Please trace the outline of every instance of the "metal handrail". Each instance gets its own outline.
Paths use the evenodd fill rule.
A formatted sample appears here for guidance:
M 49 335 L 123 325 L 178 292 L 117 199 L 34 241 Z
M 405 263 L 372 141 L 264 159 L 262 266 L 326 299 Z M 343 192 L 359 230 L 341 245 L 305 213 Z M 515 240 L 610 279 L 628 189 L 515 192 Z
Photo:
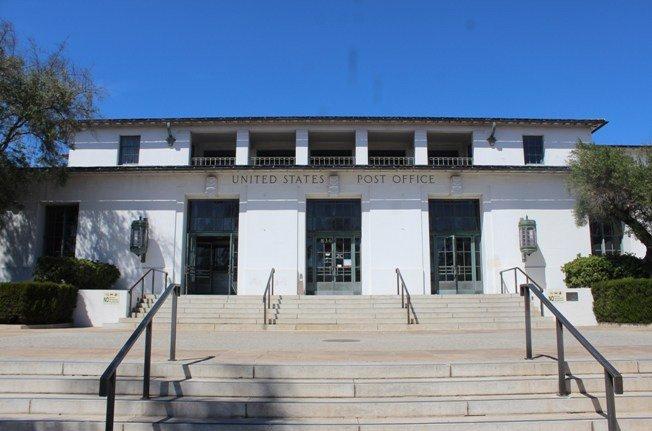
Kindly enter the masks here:
M 264 325 L 272 324 L 272 318 L 268 321 L 267 317 L 268 309 L 272 309 L 271 302 L 271 298 L 274 294 L 274 278 L 275 270 L 273 267 L 270 272 L 265 290 L 263 296 L 263 307 L 264 321 Z
M 518 276 L 518 272 L 522 273 L 526 279 L 526 284 L 532 284 L 536 286 L 540 291 L 540 292 L 544 292 L 544 289 L 529 276 L 524 270 L 519 267 L 512 267 L 499 272 L 501 283 L 501 294 L 509 293 L 507 289 L 506 290 L 507 285 L 504 281 L 503 273 L 511 271 L 514 271 L 514 293 L 519 294 Z M 540 304 L 540 315 L 544 317 L 544 308 L 543 304 Z
M 250 158 L 250 164 L 256 166 L 272 166 L 270 167 L 279 166 L 290 166 L 295 165 L 295 157 L 289 156 L 254 156 Z
M 429 166 L 472 166 L 472 157 L 429 157 Z
M 351 166 L 355 164 L 355 157 L 351 156 L 310 156 L 310 165 L 319 166 Z
M 132 348 L 139 338 L 143 331 L 146 331 L 145 338 L 143 385 L 143 399 L 149 398 L 150 386 L 151 351 L 152 329 L 153 318 L 172 291 L 173 292 L 170 331 L 170 339 L 169 360 L 174 362 L 176 355 L 177 304 L 177 298 L 180 292 L 180 288 L 178 284 L 170 283 L 164 290 L 160 296 L 113 359 L 100 378 L 99 395 L 107 397 L 106 420 L 105 431 L 112 431 L 114 423 L 116 376 L 118 367 Z
M 605 381 L 605 392 L 607 408 L 608 431 L 614 431 L 618 430 L 615 406 L 615 394 L 623 394 L 623 379 L 620 373 L 567 319 L 545 296 L 543 292 L 532 283 L 520 285 L 520 294 L 524 297 L 525 305 L 526 359 L 533 359 L 532 352 L 532 339 L 530 305 L 530 297 L 529 292 L 533 293 L 540 301 L 556 317 L 556 336 L 558 371 L 558 391 L 560 396 L 570 395 L 571 389 L 566 378 L 570 373 L 564 355 L 563 328 L 565 327 L 568 331 L 604 369 Z
M 411 300 L 411 296 L 408 290 L 399 268 L 396 268 L 395 270 L 397 277 L 397 295 L 401 295 L 401 300 L 402 308 L 406 309 L 407 313 L 407 324 L 418 324 L 419 322 Z M 413 318 L 409 317 L 411 313 Z
M 414 157 L 400 156 L 369 156 L 369 165 L 376 166 L 410 166 L 414 164 Z
M 155 275 L 157 271 L 158 272 L 164 274 L 164 286 L 168 285 L 167 284 L 168 274 L 166 271 L 155 268 L 150 268 L 128 289 L 129 303 L 129 313 L 133 313 L 134 308 L 132 304 L 133 304 L 133 297 L 132 293 L 136 286 L 140 283 L 141 287 L 141 291 L 140 300 L 144 299 L 145 292 L 144 281 L 147 275 L 151 273 L 152 274 L 151 293 L 154 294 Z
M 192 157 L 192 166 L 231 166 L 235 165 L 235 157 Z

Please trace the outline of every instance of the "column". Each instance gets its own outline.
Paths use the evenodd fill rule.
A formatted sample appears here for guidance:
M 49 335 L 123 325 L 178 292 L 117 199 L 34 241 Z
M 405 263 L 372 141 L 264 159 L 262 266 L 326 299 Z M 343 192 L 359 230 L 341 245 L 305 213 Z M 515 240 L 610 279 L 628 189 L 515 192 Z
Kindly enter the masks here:
M 414 131 L 414 149 L 415 165 L 428 165 L 428 149 L 427 134 L 426 130 L 420 129 Z
M 249 165 L 249 130 L 243 129 L 237 130 L 236 143 L 236 165 Z
M 308 130 L 302 129 L 301 130 L 297 130 L 295 135 L 296 143 L 295 155 L 296 159 L 295 161 L 296 165 L 309 165 L 309 151 L 308 144 L 309 146 L 308 137 Z
M 355 165 L 368 165 L 368 134 L 366 129 L 356 129 L 355 134 Z

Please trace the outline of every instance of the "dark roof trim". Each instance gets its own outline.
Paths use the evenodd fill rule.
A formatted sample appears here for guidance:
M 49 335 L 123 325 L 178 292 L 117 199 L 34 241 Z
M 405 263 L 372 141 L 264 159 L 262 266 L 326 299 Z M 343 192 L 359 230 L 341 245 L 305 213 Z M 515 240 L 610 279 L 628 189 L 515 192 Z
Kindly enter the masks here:
M 319 166 L 305 166 L 297 165 L 282 167 L 264 167 L 248 165 L 242 165 L 215 167 L 190 166 L 117 166 L 95 167 L 70 167 L 66 170 L 71 173 L 118 173 L 123 172 L 127 173 L 152 172 L 191 172 L 220 173 L 238 171 L 272 171 L 276 172 L 287 171 L 324 171 L 328 172 L 337 171 L 425 171 L 488 172 L 568 172 L 569 168 L 565 166 L 516 166 L 482 165 L 463 167 L 436 167 L 424 165 L 414 166 L 400 166 L 394 167 L 361 165 L 353 166 L 335 166 L 331 167 Z
M 341 123 L 370 123 L 421 124 L 425 125 L 442 124 L 467 125 L 490 125 L 494 122 L 498 125 L 536 125 L 574 127 L 590 127 L 592 133 L 608 123 L 603 119 L 552 119 L 530 118 L 488 117 L 435 117 L 413 116 L 249 116 L 247 117 L 181 117 L 159 118 L 135 118 L 93 119 L 82 122 L 87 127 L 134 126 L 162 126 L 169 122 L 173 126 L 225 125 L 246 123 L 251 124 L 289 123 L 293 124 L 304 123 L 336 124 Z

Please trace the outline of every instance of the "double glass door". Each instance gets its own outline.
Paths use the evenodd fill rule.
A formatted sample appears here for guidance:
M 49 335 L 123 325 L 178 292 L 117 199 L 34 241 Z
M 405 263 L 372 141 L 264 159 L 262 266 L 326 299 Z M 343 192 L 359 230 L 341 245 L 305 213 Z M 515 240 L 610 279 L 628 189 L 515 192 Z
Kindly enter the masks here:
M 309 274 L 306 294 L 361 294 L 360 271 L 360 235 L 323 234 L 314 236 L 309 242 L 308 249 L 308 267 Z
M 186 271 L 186 293 L 193 294 L 217 294 L 228 295 L 237 293 L 237 235 L 190 235 L 189 242 L 188 265 Z
M 482 287 L 480 265 L 480 235 L 453 235 L 441 236 L 433 235 L 431 239 L 431 286 L 433 294 L 454 294 L 458 293 L 467 294 L 482 292 Z

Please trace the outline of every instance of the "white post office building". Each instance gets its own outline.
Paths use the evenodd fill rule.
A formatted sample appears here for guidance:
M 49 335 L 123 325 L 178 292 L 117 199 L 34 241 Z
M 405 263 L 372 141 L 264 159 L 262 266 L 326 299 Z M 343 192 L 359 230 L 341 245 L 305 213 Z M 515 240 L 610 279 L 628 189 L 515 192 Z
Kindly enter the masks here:
M 262 294 L 271 268 L 276 268 L 276 294 L 396 294 L 395 268 L 400 268 L 411 294 L 500 293 L 500 270 L 520 265 L 541 285 L 556 289 L 564 288 L 560 266 L 580 254 L 620 252 L 642 253 L 642 246 L 616 226 L 592 225 L 577 227 L 573 215 L 574 202 L 567 187 L 567 158 L 578 141 L 592 142 L 592 133 L 607 123 L 603 120 L 496 118 L 401 117 L 244 117 L 236 118 L 184 118 L 106 119 L 87 122 L 69 154 L 69 176 L 66 184 L 42 183 L 25 195 L 22 208 L 9 212 L 0 239 L 0 281 L 30 278 L 36 260 L 43 255 L 84 257 L 113 263 L 121 269 L 120 287 L 128 287 L 149 268 L 164 269 L 191 294 Z M 519 244 L 519 222 L 523 218 L 536 223 L 536 250 L 524 258 Z M 129 251 L 133 221 L 147 219 L 146 253 L 141 257 Z

